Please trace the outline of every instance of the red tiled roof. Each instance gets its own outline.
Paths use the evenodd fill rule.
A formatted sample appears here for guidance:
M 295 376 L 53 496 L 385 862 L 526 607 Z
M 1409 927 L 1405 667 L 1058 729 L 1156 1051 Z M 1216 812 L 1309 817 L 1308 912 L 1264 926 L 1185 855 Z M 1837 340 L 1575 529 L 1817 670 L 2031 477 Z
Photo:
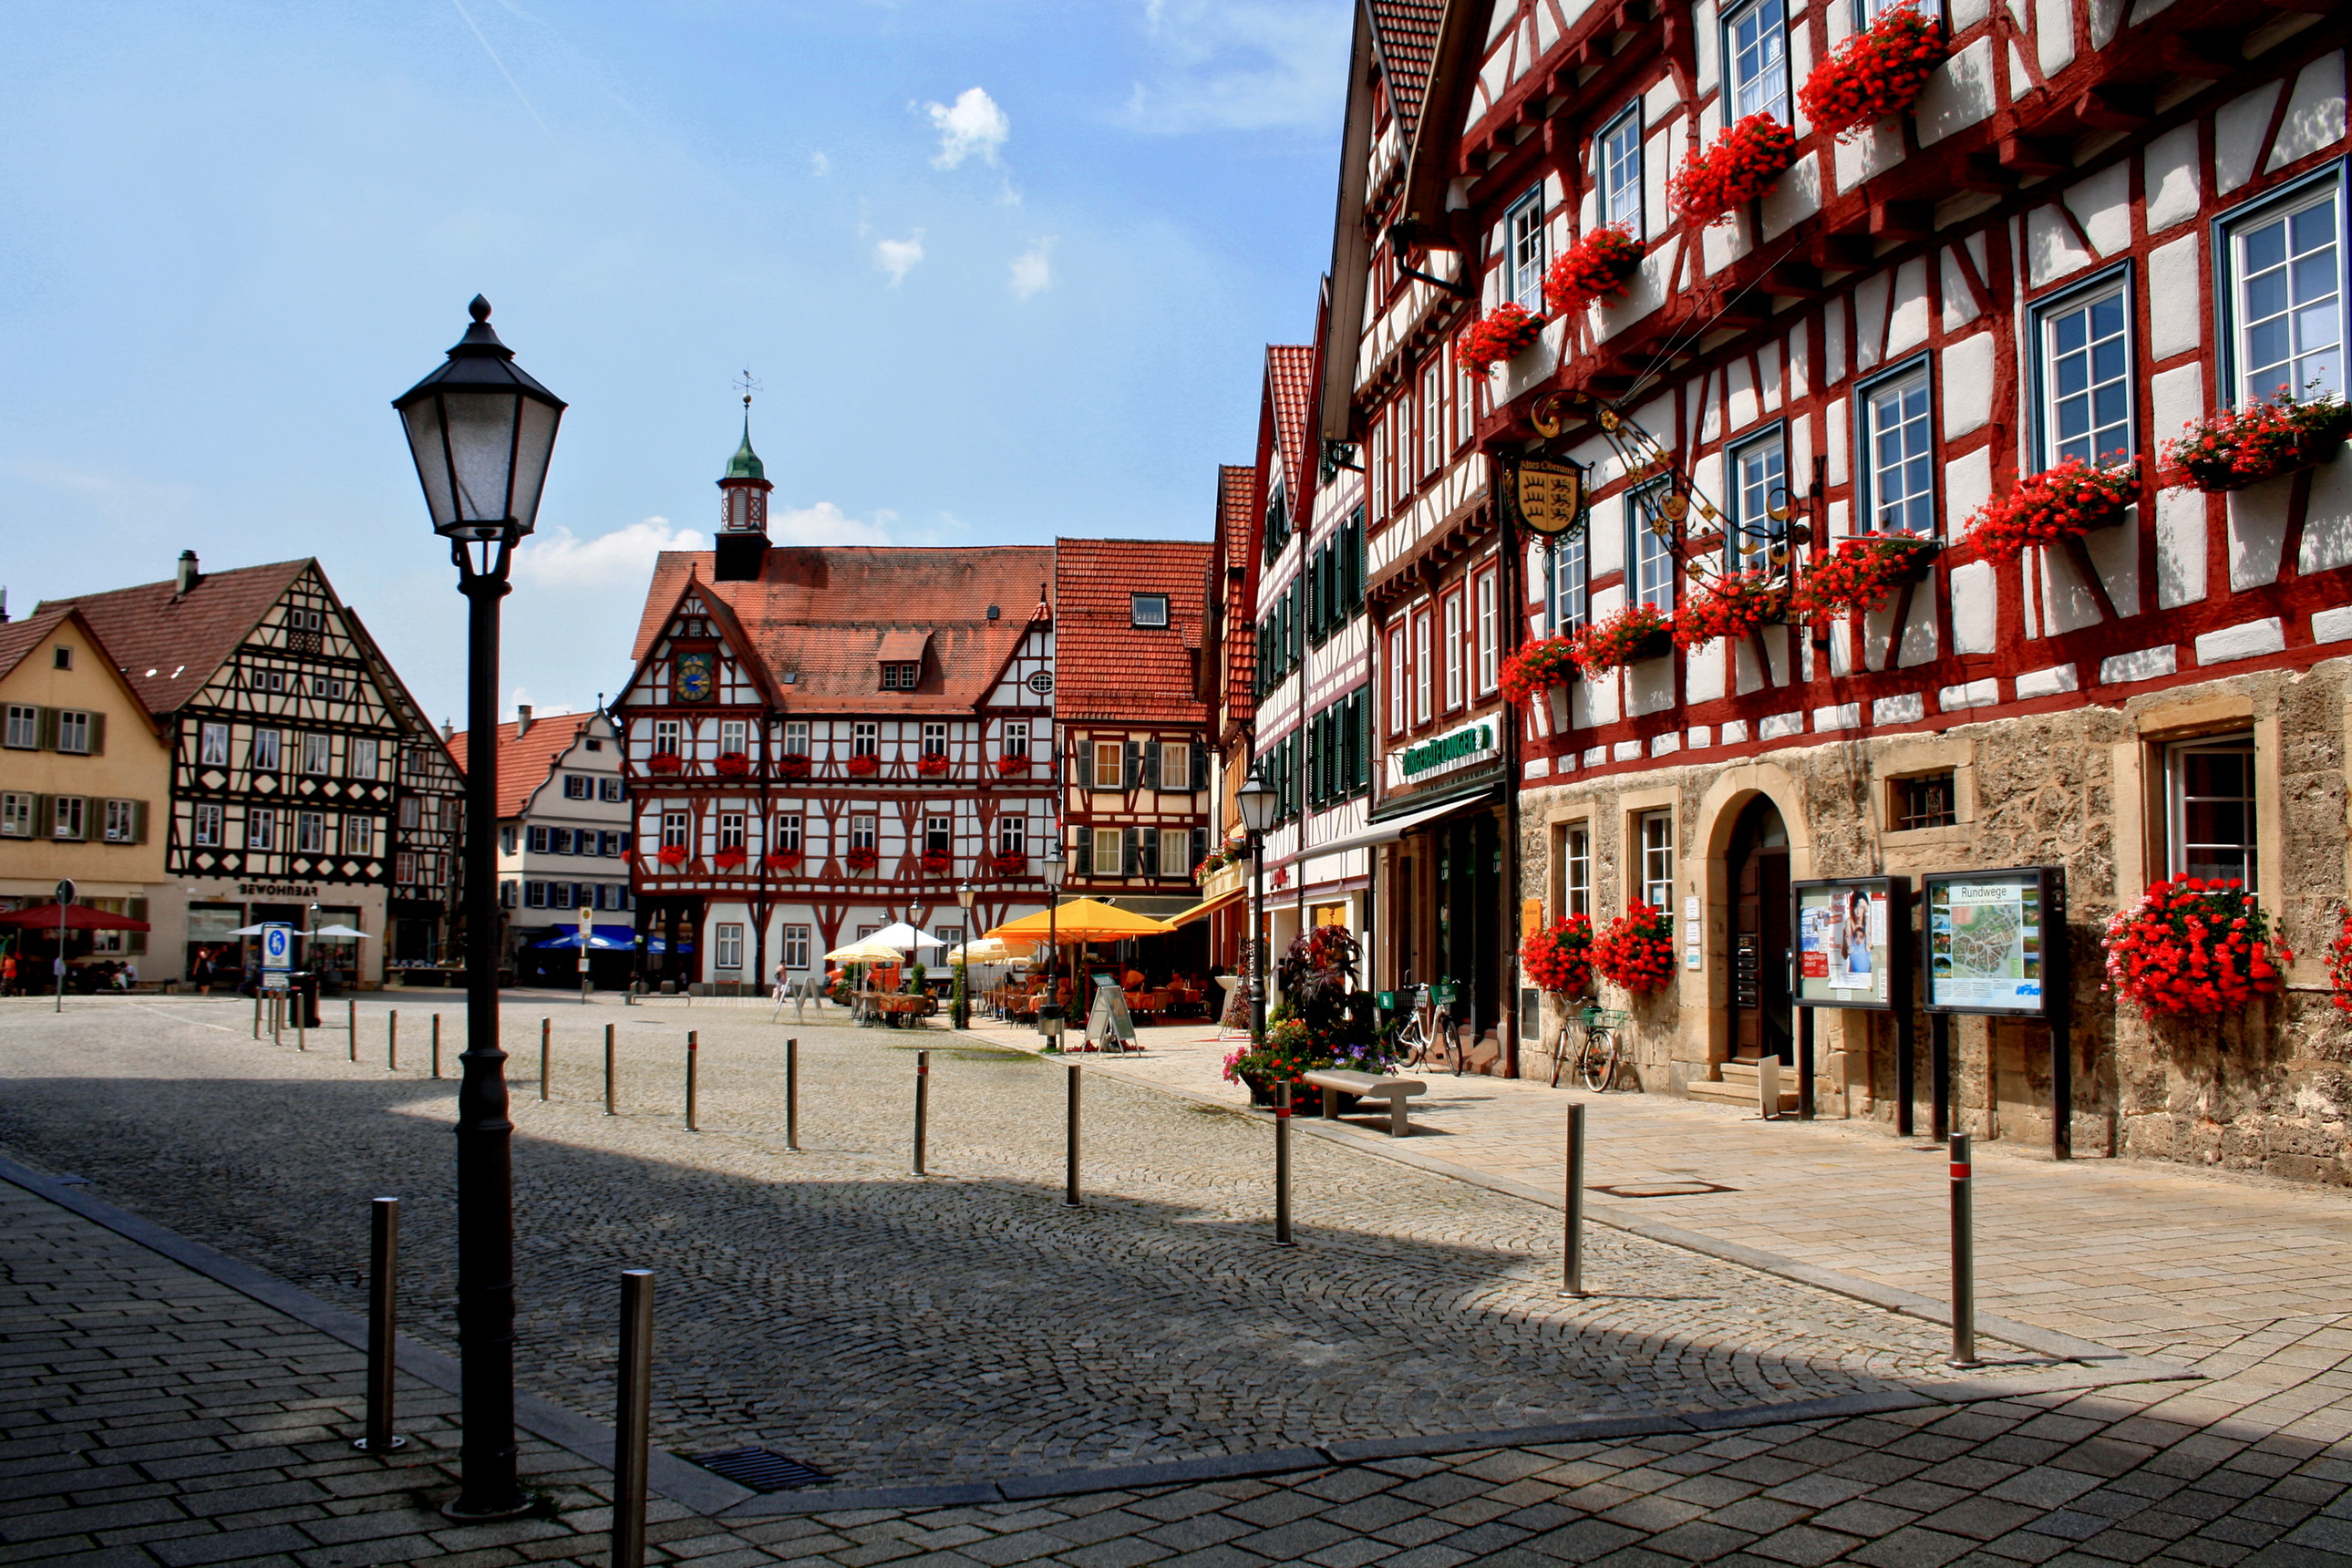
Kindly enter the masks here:
M 530 794 L 546 782 L 557 759 L 572 745 L 582 729 L 594 718 L 593 711 L 536 717 L 526 733 L 518 739 L 516 723 L 501 724 L 497 731 L 498 781 L 496 816 L 502 819 L 521 816 Z M 460 731 L 446 744 L 459 773 L 467 773 L 469 761 L 469 732 Z
M 918 661 L 924 658 L 931 636 L 928 630 L 901 630 L 888 632 L 884 635 L 877 655 L 877 662 L 902 662 Z
M 1206 580 L 1215 551 L 1209 542 L 1062 539 L 1056 543 L 1055 610 L 1055 688 L 1057 717 L 1064 721 L 1136 721 L 1202 726 L 1208 721 L 1207 706 L 1196 694 Z M 1132 626 L 1131 594 L 1166 594 L 1171 625 L 1164 628 L 1139 628 Z
M 1415 132 L 1433 66 L 1444 12 L 1443 0 L 1369 0 L 1376 49 L 1402 132 L 1409 142 Z
M 26 620 L 0 625 L 0 679 L 5 679 L 36 647 L 45 643 L 51 633 L 73 613 L 71 606 L 64 605 L 41 605 Z
M 1314 399 L 1314 349 L 1309 345 L 1270 345 L 1267 350 L 1268 387 L 1289 501 L 1294 515 L 1305 519 L 1302 503 L 1308 479 L 1305 453 Z
M 1254 715 L 1255 641 L 1250 608 L 1260 521 L 1255 468 L 1245 466 L 1221 466 L 1219 472 L 1219 531 L 1224 543 L 1226 575 L 1218 585 L 1217 610 L 1223 617 L 1223 705 L 1228 721 L 1246 721 Z
M 205 574 L 184 597 L 177 596 L 173 579 L 81 597 L 45 602 L 37 609 L 76 607 L 108 648 L 151 713 L 159 716 L 178 710 L 211 679 L 298 577 L 314 563 L 304 559 Z
M 771 548 L 757 581 L 713 582 L 710 552 L 665 552 L 658 556 L 631 656 L 641 663 L 677 605 L 692 574 L 698 591 L 729 608 L 766 671 L 766 682 L 788 711 L 806 713 L 967 711 L 981 702 L 1029 627 L 1027 612 L 1054 574 L 1054 550 L 1042 545 L 977 548 L 814 547 Z M 928 634 L 931 651 L 919 689 L 912 692 L 879 690 L 880 651 L 893 634 Z M 999 619 L 986 618 L 991 605 L 1000 607 Z

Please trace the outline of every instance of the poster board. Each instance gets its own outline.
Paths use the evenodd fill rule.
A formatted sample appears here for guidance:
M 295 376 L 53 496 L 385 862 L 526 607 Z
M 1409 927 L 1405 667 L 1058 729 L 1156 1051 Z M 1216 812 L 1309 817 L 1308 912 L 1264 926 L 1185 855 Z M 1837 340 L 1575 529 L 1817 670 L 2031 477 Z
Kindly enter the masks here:
M 1095 995 L 1087 1016 L 1085 1037 L 1089 1044 L 1100 1048 L 1133 1048 L 1135 1042 L 1135 1030 L 1124 999 L 1124 994 L 1115 977 L 1097 973 Z
M 1925 976 L 1923 1005 L 1929 1012 L 2044 1018 L 2051 1016 L 2051 997 L 2063 994 L 2063 870 L 2054 867 L 1931 873 L 1923 878 L 1922 962 Z
M 1864 877 L 1792 882 L 1790 938 L 1794 959 L 1790 1000 L 1797 1005 L 1892 1011 L 1905 994 L 1908 954 L 1909 883 L 1905 877 Z

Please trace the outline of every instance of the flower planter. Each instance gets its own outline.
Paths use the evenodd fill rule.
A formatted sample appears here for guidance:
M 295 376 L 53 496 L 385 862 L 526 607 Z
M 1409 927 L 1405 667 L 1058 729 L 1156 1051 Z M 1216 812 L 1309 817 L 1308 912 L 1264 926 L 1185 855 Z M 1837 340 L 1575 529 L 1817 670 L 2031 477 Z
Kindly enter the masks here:
M 1295 1118 L 1320 1118 L 1322 1114 L 1322 1091 L 1313 1086 L 1293 1083 L 1292 1113 Z M 1248 1089 L 1250 1105 L 1255 1108 L 1272 1108 L 1276 1104 L 1274 1091 L 1276 1081 L 1244 1070 L 1239 1075 Z M 1360 1097 L 1342 1093 L 1338 1098 L 1337 1112 L 1343 1115 L 1354 1108 Z
M 1745 636 L 1764 625 L 1781 622 L 1789 612 L 1789 588 L 1759 572 L 1738 572 L 1714 578 L 1694 593 L 1674 617 L 1673 644 L 1686 650 L 1718 638 Z
M 2131 907 L 2118 911 L 2109 921 L 2104 940 L 2105 986 L 2149 1016 L 2206 1016 L 2240 1010 L 2257 997 L 2279 993 L 2294 953 L 2271 943 L 2265 911 L 2240 882 L 2183 879 L 2156 883 Z
M 1668 654 L 1673 647 L 1673 623 L 1669 617 L 1651 605 L 1636 605 L 1575 635 L 1572 647 L 1577 664 L 1588 677 Z
M 1669 201 L 1687 223 L 1700 226 L 1710 225 L 1765 194 L 1793 163 L 1797 146 L 1793 132 L 1769 115 L 1759 113 L 1738 121 L 1705 151 L 1693 150 L 1668 184 Z
M 1806 619 L 1830 619 L 1841 615 L 1865 613 L 1887 600 L 1898 587 L 1923 580 L 1941 548 L 1939 542 L 1892 536 L 1868 536 L 1841 541 L 1836 549 L 1817 560 L 1801 574 L 1790 595 L 1791 612 Z
M 812 768 L 811 759 L 806 754 L 788 754 L 778 760 L 777 767 L 780 776 L 787 781 L 803 781 L 811 777 Z
M 1643 247 L 1622 226 L 1610 226 L 1590 230 L 1554 261 L 1544 276 L 1544 293 L 1547 308 L 1558 315 L 1580 310 L 1593 300 L 1617 298 L 1640 268 Z
M 1592 967 L 1601 976 L 1632 993 L 1642 994 L 1665 989 L 1676 972 L 1670 918 L 1659 909 L 1636 901 L 1612 921 L 1591 945 Z
M 750 761 L 743 752 L 724 752 L 717 758 L 715 765 L 718 774 L 727 777 L 744 777 L 750 773 Z
M 731 848 L 719 850 L 714 858 L 714 866 L 722 871 L 740 869 L 747 862 L 747 853 L 741 849 Z
M 869 777 L 878 773 L 879 758 L 872 754 L 863 754 L 851 757 L 846 763 L 846 772 L 851 777 Z
M 797 869 L 803 864 L 803 854 L 798 851 L 784 851 L 766 855 L 761 864 L 771 872 L 788 873 Z
M 850 849 L 844 858 L 844 864 L 853 872 L 862 873 L 873 870 L 878 863 L 878 855 L 875 849 L 862 847 Z
M 2138 500 L 2138 469 L 2135 463 L 2100 469 L 2072 457 L 2055 467 L 2022 479 L 2009 495 L 1985 503 L 1968 520 L 1969 539 L 1990 560 L 2014 559 L 2026 546 L 2051 544 L 2122 521 L 2127 508 Z
M 683 759 L 676 752 L 655 752 L 647 760 L 647 767 L 650 772 L 658 774 L 675 774 L 682 772 Z
M 1521 948 L 1521 971 L 1529 983 L 1547 992 L 1570 995 L 1582 994 L 1590 989 L 1593 976 L 1591 952 L 1593 935 L 1589 917 L 1580 914 L 1563 918 L 1527 938 Z
M 685 865 L 688 858 L 688 849 L 683 846 L 665 846 L 658 851 L 657 859 L 661 866 L 673 868 Z
M 1799 89 L 1799 104 L 1815 130 L 1843 138 L 1853 136 L 1875 122 L 1906 113 L 1923 89 L 1946 51 L 1940 25 L 1915 5 L 1902 5 L 1884 11 L 1869 27 L 1853 35 L 1817 66 Z
M 1495 367 L 1533 345 L 1538 340 L 1543 321 L 1517 303 L 1507 301 L 1497 306 L 1463 330 L 1456 339 L 1456 361 L 1475 374 L 1485 376 Z
M 994 765 L 1001 777 L 1024 773 L 1030 771 L 1032 760 L 1025 756 L 1002 755 L 997 758 Z
M 1505 660 L 1500 674 L 1500 685 L 1507 700 L 1525 704 L 1543 690 L 1565 688 L 1581 673 L 1575 649 L 1575 637 L 1571 634 L 1561 634 L 1523 645 Z
M 919 863 L 922 873 L 930 876 L 943 876 L 950 873 L 953 868 L 953 860 L 950 855 L 926 853 L 920 858 Z
M 918 761 L 918 771 L 920 775 L 928 777 L 944 776 L 949 771 L 950 765 L 949 759 L 944 755 L 926 754 Z
M 992 872 L 1002 877 L 1015 877 L 1024 875 L 1027 870 L 1027 856 L 1024 854 L 1000 854 L 991 858 L 989 864 Z
M 2276 399 L 2220 411 L 2202 421 L 2188 422 L 2180 437 L 2164 443 L 2159 468 L 2167 488 L 2192 488 L 2207 493 L 2225 493 L 2314 468 L 2331 459 L 2341 448 L 2352 426 L 2352 406 L 2334 394 L 2302 401 L 2284 389 Z

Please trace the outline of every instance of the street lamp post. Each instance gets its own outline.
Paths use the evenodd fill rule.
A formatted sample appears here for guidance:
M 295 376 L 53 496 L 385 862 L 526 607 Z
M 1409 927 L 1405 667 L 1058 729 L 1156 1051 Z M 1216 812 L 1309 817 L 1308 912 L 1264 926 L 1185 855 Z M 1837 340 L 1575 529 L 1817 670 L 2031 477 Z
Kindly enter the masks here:
M 959 943 L 955 973 L 955 996 L 952 1010 L 952 1023 L 957 1029 L 969 1029 L 970 1006 L 967 984 L 967 951 L 971 940 L 971 912 L 976 900 L 976 889 L 965 882 L 957 889 L 957 900 L 964 914 L 962 941 Z
M 460 1491 L 443 1513 L 464 1521 L 514 1517 L 531 1506 L 518 1483 L 514 1431 L 513 1233 L 509 1094 L 499 1038 L 495 849 L 499 602 L 508 592 L 512 551 L 531 531 L 564 403 L 518 367 L 488 322 L 490 304 L 478 295 L 470 303 L 471 324 L 442 365 L 395 401 L 437 535 L 448 540 L 468 608 L 468 728 L 475 737 L 466 777 L 464 865 L 468 1006 L 457 1123 L 457 1321 L 461 1367 Z
M 1058 899 L 1066 876 L 1067 864 L 1057 842 L 1042 859 L 1043 875 L 1049 890 L 1049 929 L 1047 971 L 1047 993 L 1042 1007 L 1050 1010 L 1055 1021 L 1053 1048 L 1059 1050 L 1063 1010 L 1057 994 L 1060 979 L 1057 937 Z
M 1255 1048 L 1264 1048 L 1266 1032 L 1266 944 L 1265 931 L 1263 837 L 1274 823 L 1280 808 L 1280 793 L 1265 778 L 1262 766 L 1255 766 L 1234 798 L 1248 837 L 1252 861 L 1252 971 L 1251 974 L 1252 1035 Z

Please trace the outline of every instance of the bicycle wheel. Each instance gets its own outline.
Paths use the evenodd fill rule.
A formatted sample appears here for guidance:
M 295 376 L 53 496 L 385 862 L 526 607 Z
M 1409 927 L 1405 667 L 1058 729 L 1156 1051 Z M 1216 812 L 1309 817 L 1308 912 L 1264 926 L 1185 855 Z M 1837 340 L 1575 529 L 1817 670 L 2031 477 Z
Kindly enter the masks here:
M 1618 1067 L 1618 1047 L 1612 1031 L 1596 1026 L 1589 1030 L 1579 1061 L 1579 1076 L 1587 1089 L 1592 1092 L 1604 1092 L 1613 1085 Z
M 1555 1089 L 1559 1087 L 1564 1065 L 1570 1052 L 1568 1029 L 1564 1026 L 1556 1037 L 1552 1046 L 1549 1086 Z

